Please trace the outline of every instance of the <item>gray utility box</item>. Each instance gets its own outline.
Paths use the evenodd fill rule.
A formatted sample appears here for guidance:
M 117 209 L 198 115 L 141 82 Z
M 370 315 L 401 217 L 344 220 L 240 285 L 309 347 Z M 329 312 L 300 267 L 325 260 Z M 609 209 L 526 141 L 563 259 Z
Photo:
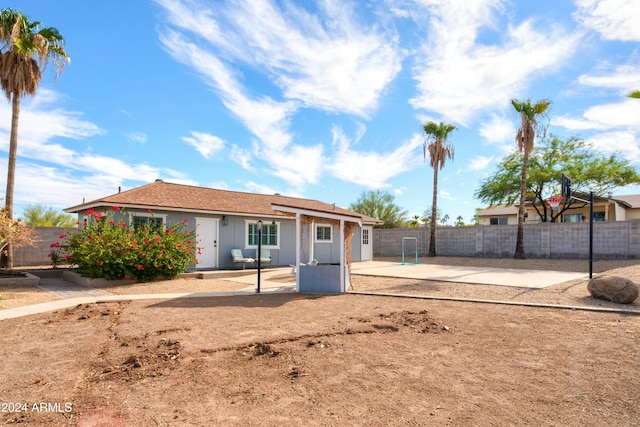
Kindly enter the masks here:
M 341 293 L 340 280 L 340 264 L 334 265 L 326 265 L 304 266 L 299 266 L 299 292 L 329 294 L 337 294 Z

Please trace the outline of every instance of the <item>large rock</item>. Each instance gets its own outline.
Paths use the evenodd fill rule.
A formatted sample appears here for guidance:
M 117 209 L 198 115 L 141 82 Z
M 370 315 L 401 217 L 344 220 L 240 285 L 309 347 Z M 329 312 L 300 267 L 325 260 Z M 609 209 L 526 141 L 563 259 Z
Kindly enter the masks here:
M 590 279 L 587 287 L 591 295 L 595 298 L 611 301 L 616 303 L 627 304 L 633 302 L 639 295 L 639 290 L 637 285 L 630 280 L 622 277 L 614 276 L 602 276 L 600 277 Z

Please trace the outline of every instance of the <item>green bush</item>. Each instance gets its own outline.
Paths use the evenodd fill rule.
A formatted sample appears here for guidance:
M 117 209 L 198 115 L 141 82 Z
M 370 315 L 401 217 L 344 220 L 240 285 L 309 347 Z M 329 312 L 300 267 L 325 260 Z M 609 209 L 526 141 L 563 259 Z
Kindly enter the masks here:
M 194 233 L 187 231 L 187 221 L 169 224 L 165 228 L 152 222 L 139 226 L 129 225 L 123 221 L 125 212 L 116 206 L 110 214 L 104 215 L 91 209 L 87 210 L 88 219 L 78 232 L 70 235 L 60 235 L 61 239 L 67 239 L 59 246 L 66 252 L 66 262 L 77 266 L 79 273 L 86 277 L 112 279 L 135 279 L 141 282 L 152 280 L 160 276 L 170 279 L 185 271 L 188 266 L 196 263 L 196 247 Z

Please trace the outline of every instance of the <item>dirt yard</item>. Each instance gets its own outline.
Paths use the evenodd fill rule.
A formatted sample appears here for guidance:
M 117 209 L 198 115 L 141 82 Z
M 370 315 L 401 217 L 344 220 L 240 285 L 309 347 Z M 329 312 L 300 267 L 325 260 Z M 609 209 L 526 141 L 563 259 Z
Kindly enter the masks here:
M 490 425 L 636 426 L 640 424 L 640 384 L 637 367 L 640 363 L 640 317 L 636 315 L 480 303 L 356 295 L 320 296 L 293 294 L 262 294 L 248 296 L 112 302 L 77 306 L 72 309 L 0 321 L 0 424 L 106 426 L 308 425 L 313 426 L 356 425 L 368 426 L 409 425 L 465 426 Z M 454 297 L 475 286 L 354 276 L 354 289 L 427 294 L 438 291 Z M 563 285 L 567 290 L 518 291 L 530 299 L 537 293 L 565 301 L 567 293 L 585 303 L 591 303 L 579 284 Z M 640 281 L 638 262 L 599 265 L 597 272 L 610 270 Z M 511 288 L 491 287 L 495 299 L 514 299 Z M 160 289 L 167 283 L 142 284 Z

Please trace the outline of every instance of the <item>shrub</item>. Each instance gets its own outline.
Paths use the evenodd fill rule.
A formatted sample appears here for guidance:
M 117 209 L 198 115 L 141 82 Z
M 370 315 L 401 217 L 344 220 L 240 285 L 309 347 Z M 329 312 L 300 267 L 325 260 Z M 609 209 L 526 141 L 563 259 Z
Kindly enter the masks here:
M 59 242 L 55 242 L 50 245 L 50 252 L 48 256 L 51 260 L 51 264 L 53 269 L 55 269 L 62 264 L 65 258 L 64 255 L 64 251 L 61 246 L 63 246 Z
M 61 235 L 61 239 L 67 238 L 61 247 L 66 253 L 66 261 L 77 266 L 78 270 L 84 277 L 112 279 L 135 279 L 142 282 L 152 280 L 160 276 L 170 279 L 185 271 L 188 266 L 196 263 L 196 247 L 194 234 L 188 230 L 186 221 L 169 224 L 165 228 L 152 222 L 139 226 L 129 225 L 123 221 L 124 213 L 117 205 L 111 213 L 105 215 L 90 209 L 85 212 L 89 218 L 78 233 L 69 236 Z

